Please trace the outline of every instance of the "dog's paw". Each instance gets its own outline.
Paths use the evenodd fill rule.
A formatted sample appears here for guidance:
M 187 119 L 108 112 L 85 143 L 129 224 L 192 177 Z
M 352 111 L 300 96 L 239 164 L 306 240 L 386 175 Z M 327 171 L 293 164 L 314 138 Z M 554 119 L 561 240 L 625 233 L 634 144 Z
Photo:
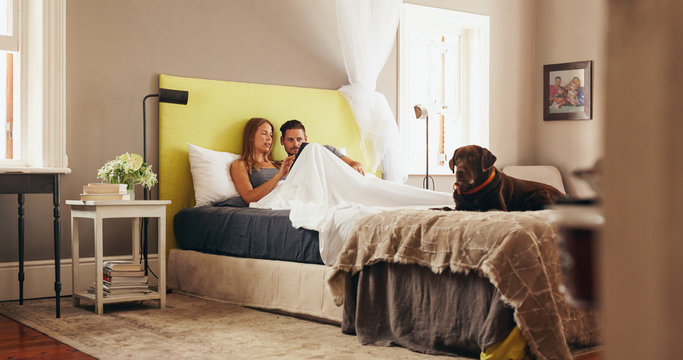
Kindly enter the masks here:
M 443 207 L 441 208 L 431 208 L 428 210 L 444 211 L 451 211 L 455 210 L 449 207 Z

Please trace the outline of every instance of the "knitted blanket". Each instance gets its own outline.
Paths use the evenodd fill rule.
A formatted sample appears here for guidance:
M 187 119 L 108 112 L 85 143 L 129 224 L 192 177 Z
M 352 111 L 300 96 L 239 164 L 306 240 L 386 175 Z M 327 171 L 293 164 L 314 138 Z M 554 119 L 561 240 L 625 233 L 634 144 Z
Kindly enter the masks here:
M 366 266 L 379 262 L 416 264 L 430 268 L 435 273 L 446 271 L 466 273 L 474 270 L 486 277 L 500 292 L 504 302 L 514 308 L 515 320 L 527 341 L 532 354 L 538 359 L 572 359 L 568 344 L 593 345 L 599 342 L 599 322 L 595 311 L 569 306 L 559 288 L 561 276 L 558 236 L 552 220 L 555 213 L 551 210 L 527 212 L 482 212 L 411 210 L 396 210 L 370 215 L 357 223 L 333 266 L 334 271 L 328 279 L 328 285 L 338 305 L 343 304 L 344 280 L 348 273 L 356 273 Z

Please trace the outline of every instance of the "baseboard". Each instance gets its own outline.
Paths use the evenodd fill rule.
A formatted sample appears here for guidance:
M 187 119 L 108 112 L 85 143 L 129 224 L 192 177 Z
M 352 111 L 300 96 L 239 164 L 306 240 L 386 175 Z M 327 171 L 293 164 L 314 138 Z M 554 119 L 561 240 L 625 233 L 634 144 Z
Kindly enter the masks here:
M 24 266 L 25 279 L 24 284 L 24 299 L 51 297 L 55 296 L 54 289 L 55 273 L 53 260 L 41 260 L 37 261 L 25 261 Z M 19 283 L 18 278 L 19 262 L 8 262 L 0 264 L 0 301 L 19 300 Z M 95 258 L 80 258 L 79 263 L 79 288 L 86 288 L 95 281 Z M 62 286 L 61 295 L 72 295 L 72 259 L 62 259 L 60 263 L 60 275 Z M 149 254 L 149 265 L 152 271 L 158 275 L 158 254 Z M 130 256 L 106 256 L 104 260 L 130 260 Z M 156 284 L 156 278 L 150 274 L 150 284 Z

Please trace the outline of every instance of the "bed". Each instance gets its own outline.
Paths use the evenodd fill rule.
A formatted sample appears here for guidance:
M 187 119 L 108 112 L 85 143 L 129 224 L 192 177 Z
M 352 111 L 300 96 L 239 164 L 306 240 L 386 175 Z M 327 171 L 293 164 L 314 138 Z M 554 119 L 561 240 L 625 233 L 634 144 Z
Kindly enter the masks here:
M 381 238 L 382 221 L 370 216 L 360 227 L 344 250 L 346 261 L 325 267 L 315 256 L 316 236 L 299 229 L 287 229 L 287 213 L 260 209 L 242 209 L 231 206 L 194 206 L 196 198 L 188 158 L 188 143 L 221 152 L 239 153 L 241 131 L 248 117 L 258 116 L 270 119 L 277 127 L 286 120 L 297 118 L 306 124 L 309 137 L 344 149 L 350 157 L 363 161 L 358 131 L 346 102 L 337 91 L 185 78 L 160 75 L 160 87 L 190 91 L 188 106 L 160 104 L 159 157 L 160 198 L 173 200 L 167 212 L 178 221 L 168 223 L 168 285 L 171 289 L 219 300 L 341 324 L 344 332 L 357 334 L 362 343 L 381 345 L 401 345 L 420 352 L 472 355 L 509 337 L 518 324 L 532 352 L 539 359 L 570 359 L 567 341 L 587 346 L 597 341 L 597 322 L 592 312 L 569 309 L 553 291 L 549 293 L 550 302 L 560 302 L 554 311 L 557 315 L 552 324 L 533 324 L 532 317 L 520 318 L 517 310 L 526 304 L 512 293 L 501 294 L 498 287 L 506 275 L 505 271 L 488 265 L 495 264 L 496 256 L 484 257 L 480 251 L 480 262 L 465 266 L 455 257 L 450 257 L 458 266 L 411 260 L 390 252 L 361 252 L 351 244 L 368 244 Z M 502 238 L 520 229 L 518 218 L 498 226 L 499 238 L 488 238 L 492 244 L 500 244 Z M 539 237 L 556 249 L 556 237 L 544 218 L 525 225 L 551 232 Z M 241 223 L 247 226 L 237 230 L 217 218 L 235 217 L 248 216 Z M 250 223 L 248 211 L 261 211 L 259 216 L 269 218 L 270 226 Z M 238 247 L 220 240 L 240 233 L 238 242 L 247 247 Z M 412 317 L 402 319 L 398 325 L 391 322 L 396 313 L 406 313 L 408 308 Z M 557 253 L 550 251 L 546 260 L 550 267 L 556 269 Z M 260 231 L 267 238 L 257 246 L 251 237 Z M 542 276 L 550 283 L 558 284 L 557 272 Z M 561 336 L 544 336 L 543 331 L 558 328 Z M 449 301 L 422 301 L 429 294 Z M 455 228 L 472 221 L 453 218 Z M 276 146 L 275 158 L 284 157 L 284 151 Z M 287 239 L 305 239 L 293 241 L 301 245 L 287 245 Z M 210 220 L 202 225 L 196 225 L 208 216 Z M 485 224 L 487 219 L 473 219 Z M 563 326 L 572 328 L 564 334 Z M 408 249 L 399 244 L 393 248 Z M 449 323 L 444 318 L 455 319 Z

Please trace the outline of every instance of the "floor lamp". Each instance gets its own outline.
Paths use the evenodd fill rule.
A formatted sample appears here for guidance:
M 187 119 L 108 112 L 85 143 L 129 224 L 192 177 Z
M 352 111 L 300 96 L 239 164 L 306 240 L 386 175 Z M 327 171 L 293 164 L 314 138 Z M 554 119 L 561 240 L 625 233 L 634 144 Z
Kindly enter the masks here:
M 425 153 L 426 158 L 425 165 L 426 165 L 425 176 L 422 183 L 424 189 L 429 189 L 429 182 L 431 179 L 432 190 L 435 190 L 435 186 L 434 179 L 429 174 L 429 134 L 428 113 L 427 108 L 419 104 L 414 106 L 415 116 L 416 114 L 416 119 L 420 119 L 424 118 L 426 123 L 426 130 Z
M 147 147 L 146 142 L 146 99 L 155 97 L 159 98 L 159 103 L 170 103 L 174 104 L 187 105 L 188 99 L 189 91 L 160 88 L 159 94 L 152 94 L 146 95 L 143 99 L 143 161 L 146 162 L 146 151 Z M 142 230 L 143 234 L 142 238 L 143 244 L 142 243 L 144 262 L 144 267 L 145 275 L 148 275 L 148 222 L 149 218 L 143 218 L 142 223 Z M 151 197 L 151 189 L 147 189 L 143 187 L 143 199 L 146 200 Z M 161 288 L 159 291 L 163 291 Z

